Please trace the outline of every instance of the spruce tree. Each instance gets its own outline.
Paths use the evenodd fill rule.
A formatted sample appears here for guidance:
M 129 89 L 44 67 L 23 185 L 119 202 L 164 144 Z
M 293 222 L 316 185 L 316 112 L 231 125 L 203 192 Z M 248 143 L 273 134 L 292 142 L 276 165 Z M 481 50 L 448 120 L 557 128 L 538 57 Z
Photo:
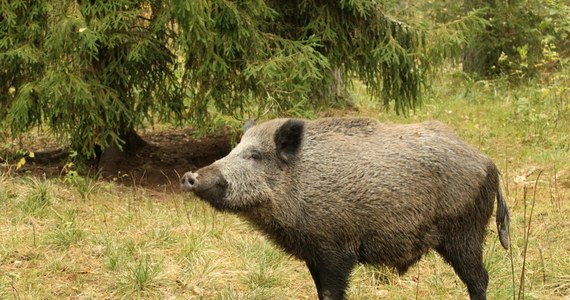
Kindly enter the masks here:
M 393 103 L 396 111 L 405 113 L 417 105 L 425 78 L 424 69 L 427 63 L 421 54 L 423 37 L 420 32 L 409 26 L 384 14 L 378 2 L 364 0 L 342 1 L 259 1 L 199 1 L 189 4 L 185 1 L 177 1 L 174 11 L 176 21 L 180 26 L 180 40 L 184 49 L 186 65 L 185 76 L 190 89 L 193 110 L 190 115 L 198 122 L 202 122 L 208 116 L 206 103 L 214 103 L 216 108 L 223 113 L 234 113 L 252 105 L 256 107 L 285 110 L 294 106 L 301 100 L 316 106 L 344 100 L 347 85 L 354 78 L 362 80 L 376 98 L 388 107 Z
M 169 24 L 169 8 L 160 1 L 132 1 L 128 0 L 106 1 L 31 1 L 19 4 L 17 0 L 10 4 L 25 17 L 17 20 L 13 27 L 20 28 L 26 27 L 30 18 L 36 15 L 46 22 L 34 28 L 43 30 L 37 40 L 37 51 L 34 55 L 35 64 L 39 65 L 27 75 L 23 75 L 25 84 L 16 83 L 7 88 L 15 91 L 13 99 L 7 100 L 6 122 L 14 134 L 26 131 L 33 126 L 45 123 L 56 133 L 69 138 L 72 148 L 88 156 L 94 153 L 95 146 L 124 145 L 138 140 L 133 134 L 135 127 L 159 117 L 168 117 L 182 112 L 182 103 L 174 67 L 176 58 L 168 44 L 172 39 L 172 30 Z M 16 51 L 21 57 L 22 47 L 5 50 L 1 57 L 5 57 L 9 51 Z M 7 61 L 10 68 L 17 66 L 17 61 Z M 39 5 L 43 10 L 33 8 Z
M 358 0 L 322 1 L 318 0 L 283 1 L 265 0 L 239 1 L 217 0 L 122 0 L 108 1 L 86 0 L 12 0 L 3 2 L 0 23 L 0 53 L 2 88 L 0 115 L 0 125 L 15 136 L 35 126 L 46 125 L 83 155 L 93 155 L 96 144 L 105 147 L 117 145 L 127 149 L 139 141 L 134 133 L 136 129 L 156 121 L 190 122 L 195 126 L 208 126 L 212 121 L 212 113 L 245 118 L 246 113 L 259 117 L 267 111 L 279 116 L 302 103 L 307 109 L 346 103 L 346 89 L 353 79 L 360 79 L 376 98 L 400 114 L 416 107 L 425 78 L 427 63 L 422 54 L 423 36 L 419 31 L 387 15 L 378 1 Z
M 47 25 L 47 1 L 23 0 L 15 0 L 13 1 L 3 1 L 0 10 L 0 121 L 5 121 L 8 112 L 8 108 L 12 106 L 16 96 L 23 89 L 32 90 L 30 83 L 39 78 L 44 71 L 43 42 Z M 22 108 L 14 112 L 12 118 L 17 119 L 15 124 L 17 131 L 23 131 L 40 123 L 38 112 L 23 106 Z M 39 105 L 31 101 L 23 105 L 30 106 Z

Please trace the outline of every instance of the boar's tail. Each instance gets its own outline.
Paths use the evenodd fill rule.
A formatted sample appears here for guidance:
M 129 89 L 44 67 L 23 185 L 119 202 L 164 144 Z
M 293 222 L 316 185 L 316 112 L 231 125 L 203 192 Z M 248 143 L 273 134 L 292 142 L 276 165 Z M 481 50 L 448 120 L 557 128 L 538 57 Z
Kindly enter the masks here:
M 499 184 L 497 184 L 497 206 L 496 221 L 499 237 L 500 242 L 504 249 L 509 249 L 509 216 L 508 209 Z

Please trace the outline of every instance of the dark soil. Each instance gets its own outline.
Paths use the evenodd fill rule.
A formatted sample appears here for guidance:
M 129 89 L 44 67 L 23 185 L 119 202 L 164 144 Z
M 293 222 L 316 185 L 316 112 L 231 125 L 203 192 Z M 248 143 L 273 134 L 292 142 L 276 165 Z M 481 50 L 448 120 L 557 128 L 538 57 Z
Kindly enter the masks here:
M 95 160 L 90 162 L 87 167 L 87 175 L 98 176 L 108 180 L 113 180 L 128 185 L 135 184 L 147 188 L 158 189 L 162 191 L 179 191 L 179 179 L 186 171 L 192 171 L 207 165 L 228 154 L 231 148 L 229 135 L 223 134 L 195 139 L 191 128 L 142 134 L 141 136 L 148 144 L 139 149 L 121 154 L 117 160 L 101 162 Z M 65 166 L 68 161 L 68 152 L 60 149 L 51 150 L 31 149 L 35 155 L 33 159 L 27 158 L 27 163 L 16 172 L 24 174 L 29 173 L 36 176 L 55 177 L 64 175 L 70 168 Z M 37 144 L 36 148 L 42 146 Z

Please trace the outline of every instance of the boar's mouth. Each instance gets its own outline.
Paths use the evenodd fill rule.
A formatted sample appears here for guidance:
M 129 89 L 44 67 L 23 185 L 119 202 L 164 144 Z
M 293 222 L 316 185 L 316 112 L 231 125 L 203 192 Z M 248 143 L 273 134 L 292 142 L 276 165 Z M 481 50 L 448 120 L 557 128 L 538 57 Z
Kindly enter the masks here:
M 181 180 L 181 188 L 186 191 L 191 191 L 199 198 L 209 203 L 215 208 L 219 210 L 228 210 L 227 204 L 224 200 L 227 192 L 228 184 L 224 177 L 216 166 L 211 165 L 202 169 L 201 169 L 194 173 L 193 172 L 189 172 L 184 175 Z
M 222 182 L 217 182 L 209 186 L 201 187 L 203 188 L 198 188 L 193 191 L 195 195 L 211 204 L 215 209 L 222 211 L 228 210 L 227 204 L 224 200 L 226 195 L 227 183 L 222 177 Z
M 201 184 L 196 186 L 193 191 L 195 195 L 211 204 L 215 208 L 219 210 L 227 210 L 227 204 L 224 200 L 226 197 L 226 192 L 228 185 L 227 181 L 223 177 L 219 177 L 219 179 L 214 182 L 210 182 L 209 184 Z
M 227 196 L 228 184 L 224 178 L 220 179 L 222 180 L 208 186 L 204 186 L 197 188 L 193 190 L 194 194 L 199 198 L 207 202 L 215 209 L 219 211 L 226 212 L 238 213 L 242 212 L 246 212 L 257 206 L 253 204 L 235 203 L 232 201 L 228 201 Z

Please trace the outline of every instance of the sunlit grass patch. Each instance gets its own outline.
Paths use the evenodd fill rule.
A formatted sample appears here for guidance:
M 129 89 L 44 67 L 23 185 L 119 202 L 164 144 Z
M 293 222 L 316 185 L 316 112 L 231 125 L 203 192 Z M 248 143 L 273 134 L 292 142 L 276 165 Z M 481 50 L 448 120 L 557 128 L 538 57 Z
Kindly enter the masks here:
M 24 215 L 33 216 L 40 216 L 51 203 L 52 199 L 52 185 L 50 181 L 45 179 L 39 179 L 31 177 L 27 180 L 28 190 L 23 200 L 19 203 L 18 207 Z
M 251 262 L 251 263 L 244 267 L 248 272 L 242 280 L 251 290 L 264 289 L 268 289 L 282 285 L 281 277 L 284 276 L 282 268 L 279 267 L 288 260 L 284 259 L 284 254 L 274 247 L 263 240 L 258 240 L 253 242 L 249 247 L 244 245 L 242 253 L 243 253 L 251 257 L 244 257 L 244 259 Z
M 77 223 L 77 211 L 73 210 L 67 210 L 61 215 L 57 215 L 59 219 L 52 229 L 46 234 L 46 243 L 58 249 L 62 249 L 67 248 L 76 243 L 84 239 L 86 234 L 80 227 Z
M 133 257 L 132 261 L 128 262 L 123 271 L 116 275 L 116 283 L 111 292 L 113 296 L 120 298 L 159 298 L 162 293 L 160 288 L 164 283 L 164 279 L 162 275 L 162 264 L 147 254 L 141 257 Z
M 107 271 L 114 272 L 122 268 L 125 263 L 127 255 L 122 251 L 113 246 L 109 246 L 104 250 L 103 254 L 105 259 L 105 268 Z

